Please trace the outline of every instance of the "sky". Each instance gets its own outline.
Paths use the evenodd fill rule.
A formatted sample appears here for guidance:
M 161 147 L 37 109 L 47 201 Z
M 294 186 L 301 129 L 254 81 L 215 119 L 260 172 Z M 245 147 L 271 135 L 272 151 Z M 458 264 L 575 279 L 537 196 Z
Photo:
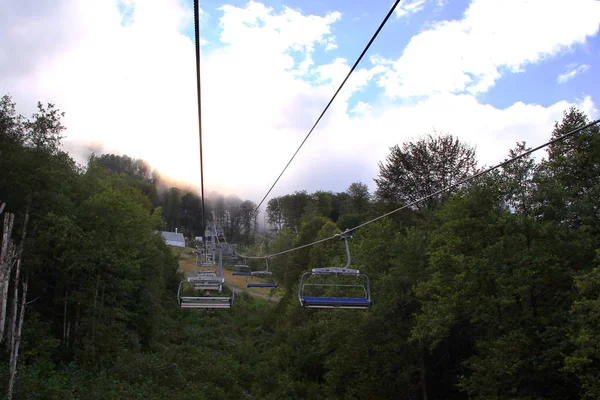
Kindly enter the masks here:
M 594 119 L 599 117 L 600 0 L 404 0 L 400 4 L 327 113 L 272 192 L 272 196 L 300 190 L 344 190 L 353 182 L 362 181 L 374 192 L 379 162 L 384 161 L 392 146 L 435 132 L 451 134 L 476 148 L 480 166 L 501 162 L 519 140 L 533 146 L 548 141 L 554 124 L 572 104 Z M 10 94 L 22 114 L 32 114 L 38 101 L 52 103 L 66 113 L 64 148 L 82 165 L 91 152 L 124 154 L 147 160 L 163 174 L 198 186 L 200 178 L 193 16 L 192 0 L 0 0 L 0 95 Z M 221 1 L 200 1 L 202 117 L 205 189 L 260 201 L 300 144 L 391 6 L 391 0 L 315 0 Z

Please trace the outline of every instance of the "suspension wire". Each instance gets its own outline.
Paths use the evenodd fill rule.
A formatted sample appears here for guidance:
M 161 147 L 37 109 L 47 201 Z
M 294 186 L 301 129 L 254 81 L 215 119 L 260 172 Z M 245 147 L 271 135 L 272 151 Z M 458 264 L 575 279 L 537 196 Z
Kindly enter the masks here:
M 252 256 L 235 253 L 246 258 L 253 258 L 258 259 L 271 258 L 325 242 L 333 239 L 340 238 L 358 229 L 382 219 L 395 213 L 429 199 L 473 180 L 479 177 L 520 159 L 539 150 L 576 134 L 583 130 L 587 129 L 600 123 L 600 118 L 586 125 L 575 129 L 557 138 L 551 140 L 543 144 L 524 152 L 516 156 L 461 180 L 444 188 L 438 190 L 432 193 L 375 218 L 347 230 L 343 232 L 334 234 L 333 236 L 293 248 L 279 252 L 264 256 Z
M 368 50 L 394 11 L 401 1 L 402 0 L 396 0 L 394 4 L 383 20 L 374 34 L 371 38 L 350 70 L 316 121 L 300 145 L 272 185 L 263 198 L 251 214 L 255 215 L 258 211 L 279 180 L 305 143 L 323 117 L 337 96 Z
M 205 214 L 205 197 L 204 193 L 203 164 L 203 154 L 202 131 L 201 97 L 201 86 L 200 63 L 200 49 L 199 26 L 199 0 L 194 0 L 194 19 L 195 41 L 195 53 L 196 71 L 197 93 L 198 120 L 199 128 L 199 148 L 200 164 L 201 186 L 201 211 L 202 229 L 201 236 L 203 240 L 205 244 L 205 233 L 206 229 L 205 222 L 206 219 Z

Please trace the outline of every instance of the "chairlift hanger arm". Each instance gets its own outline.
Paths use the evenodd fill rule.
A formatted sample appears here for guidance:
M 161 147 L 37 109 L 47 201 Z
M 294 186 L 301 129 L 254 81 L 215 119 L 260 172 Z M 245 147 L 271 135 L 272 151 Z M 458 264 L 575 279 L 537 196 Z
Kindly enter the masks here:
M 351 236 L 344 234 L 340 235 L 340 237 L 345 242 L 345 246 L 347 257 L 347 262 L 345 266 L 340 268 L 339 267 L 323 268 L 315 268 L 311 271 L 316 274 L 328 274 L 351 275 L 359 275 L 359 270 L 349 268 L 351 263 L 351 256 L 348 241 Z

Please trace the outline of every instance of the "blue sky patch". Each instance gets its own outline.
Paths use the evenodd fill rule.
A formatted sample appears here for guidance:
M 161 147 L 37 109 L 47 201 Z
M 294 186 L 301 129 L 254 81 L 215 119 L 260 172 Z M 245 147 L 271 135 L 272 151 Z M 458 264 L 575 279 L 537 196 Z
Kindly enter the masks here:
M 521 72 L 513 72 L 509 68 L 499 66 L 500 76 L 489 89 L 477 94 L 478 101 L 498 108 L 506 108 L 518 101 L 548 106 L 562 100 L 573 102 L 581 100 L 586 94 L 596 98 L 600 95 L 600 86 L 593 84 L 594 67 L 600 60 L 600 40 L 597 34 L 587 40 L 586 45 L 574 45 L 570 49 L 532 64 L 525 64 Z M 272 8 L 274 14 L 279 14 L 287 7 L 307 15 L 324 16 L 331 12 L 337 11 L 341 13 L 341 19 L 330 25 L 337 49 L 325 50 L 325 44 L 316 44 L 312 57 L 314 64 L 302 79 L 318 84 L 314 68 L 320 65 L 330 64 L 338 57 L 345 58 L 348 65 L 352 65 L 391 6 L 391 0 L 374 0 L 367 2 L 349 2 L 345 0 L 319 1 L 315 0 L 264 1 L 265 6 Z M 400 58 L 411 38 L 443 21 L 460 21 L 471 3 L 466 0 L 453 1 L 429 0 L 423 3 L 418 11 L 398 17 L 395 12 L 358 67 L 371 69 L 374 65 L 369 58 L 374 55 L 394 62 Z M 202 49 L 208 52 L 224 46 L 218 39 L 223 29 L 219 22 L 223 14 L 220 8 L 225 4 L 242 8 L 250 4 L 244 0 L 233 0 L 226 3 L 211 1 L 202 1 L 201 6 L 206 13 L 202 20 L 201 31 L 202 39 L 209 41 Z M 374 78 L 366 86 L 352 95 L 348 109 L 350 112 L 360 101 L 375 105 L 384 92 Z M 290 48 L 286 53 L 293 57 L 295 65 L 291 69 L 296 69 L 305 58 L 305 53 Z M 568 73 L 568 66 L 582 66 L 571 78 L 561 82 L 557 81 L 558 75 Z M 399 104 L 411 104 L 428 97 L 420 95 L 394 99 Z M 454 93 L 468 93 L 470 88 L 478 83 L 478 79 L 473 73 L 466 71 L 471 80 L 467 87 Z M 123 6 L 124 21 L 131 17 L 132 8 Z M 185 29 L 185 33 L 193 38 L 193 26 Z M 264 26 L 261 20 L 249 25 Z M 444 59 L 439 59 L 435 61 L 443 65 Z M 413 2 L 404 3 L 408 9 Z M 341 82 L 343 76 L 336 80 L 336 84 Z M 190 7 L 194 3 L 188 0 Z

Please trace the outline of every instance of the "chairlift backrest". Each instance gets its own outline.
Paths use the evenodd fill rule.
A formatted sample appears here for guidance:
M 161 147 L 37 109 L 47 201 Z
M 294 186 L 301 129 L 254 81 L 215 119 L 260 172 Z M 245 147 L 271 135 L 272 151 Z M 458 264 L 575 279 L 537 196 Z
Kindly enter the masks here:
M 261 271 L 254 271 L 250 272 L 250 274 L 246 276 L 246 288 L 273 288 L 277 287 L 277 283 L 273 276 L 272 272 L 268 271 L 269 267 L 268 260 L 268 255 L 265 258 L 266 265 L 266 269 Z M 262 281 L 254 282 L 250 282 L 251 278 L 263 279 Z
M 349 236 L 343 236 L 345 243 L 347 258 L 347 264 L 343 267 L 315 268 L 310 271 L 303 274 L 300 279 L 298 296 L 300 305 L 304 308 L 356 309 L 369 309 L 372 305 L 369 279 L 367 275 L 361 274 L 359 270 L 349 268 L 351 261 L 350 252 L 348 242 Z M 315 287 L 323 289 L 332 288 L 343 288 L 353 290 L 361 289 L 364 296 L 357 296 L 349 297 L 322 295 L 320 296 L 305 294 L 305 288 Z M 339 283 L 340 277 L 356 277 L 356 283 Z M 308 280 L 315 277 L 321 277 L 325 279 L 329 279 L 329 282 L 312 283 Z

